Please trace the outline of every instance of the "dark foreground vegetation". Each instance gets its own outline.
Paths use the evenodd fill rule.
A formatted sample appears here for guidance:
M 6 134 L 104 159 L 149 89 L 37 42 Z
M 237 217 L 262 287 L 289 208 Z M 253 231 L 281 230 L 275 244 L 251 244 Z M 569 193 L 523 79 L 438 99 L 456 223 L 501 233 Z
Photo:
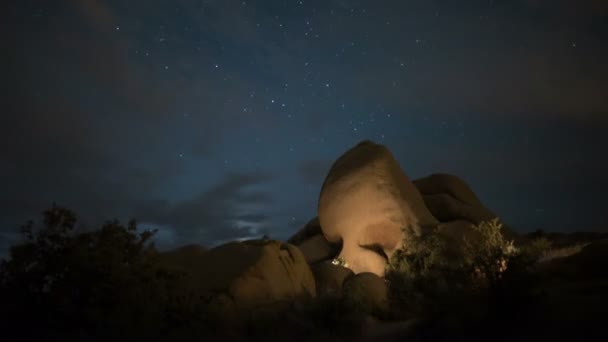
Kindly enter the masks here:
M 328 341 L 349 340 L 457 341 L 461 340 L 520 341 L 593 341 L 608 340 L 606 325 L 608 314 L 608 240 L 601 234 L 554 235 L 538 232 L 509 241 L 501 235 L 499 222 L 494 221 L 475 227 L 477 236 L 456 247 L 440 236 L 432 234 L 420 238 L 412 254 L 395 256 L 388 267 L 386 279 L 388 301 L 384 305 L 368 292 L 351 289 L 339 296 L 320 296 L 273 303 L 265 310 L 230 318 L 218 314 L 217 303 L 195 286 L 192 273 L 179 264 L 188 261 L 188 254 L 179 262 L 169 253 L 159 253 L 150 241 L 155 232 L 138 230 L 135 223 L 108 222 L 97 230 L 79 231 L 75 214 L 61 207 L 54 207 L 44 212 L 41 228 L 29 223 L 22 228 L 24 242 L 12 247 L 9 258 L 0 263 L 0 325 L 3 340 L 10 341 L 184 340 L 266 340 L 273 338 Z M 192 248 L 185 253 L 196 254 L 199 250 Z

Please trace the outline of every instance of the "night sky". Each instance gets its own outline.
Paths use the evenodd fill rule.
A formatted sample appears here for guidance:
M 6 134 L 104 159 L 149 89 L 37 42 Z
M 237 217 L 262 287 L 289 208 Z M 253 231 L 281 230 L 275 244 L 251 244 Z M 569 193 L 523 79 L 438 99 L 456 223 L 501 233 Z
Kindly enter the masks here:
M 299 1 L 161 0 L 131 1 L 69 0 L 10 0 L 0 5 L 1 73 L 0 132 L 0 256 L 18 237 L 18 226 L 55 203 L 71 208 L 91 228 L 104 220 L 136 218 L 143 227 L 159 227 L 157 242 L 161 249 L 187 243 L 213 245 L 227 240 L 265 235 L 284 240 L 315 215 L 320 186 L 334 158 L 365 138 L 387 145 L 412 180 L 437 172 L 454 173 L 469 183 L 483 202 L 519 232 L 543 229 L 550 231 L 608 231 L 606 210 L 608 187 L 608 134 L 608 5 L 602 0 L 367 1 L 309 0 Z

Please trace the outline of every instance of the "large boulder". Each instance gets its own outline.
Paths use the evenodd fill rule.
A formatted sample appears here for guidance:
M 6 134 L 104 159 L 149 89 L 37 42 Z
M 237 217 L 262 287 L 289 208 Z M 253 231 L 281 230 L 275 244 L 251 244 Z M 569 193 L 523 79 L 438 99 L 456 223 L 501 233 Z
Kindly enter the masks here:
M 318 215 L 322 231 L 327 240 L 333 243 L 342 242 L 342 247 L 339 256 L 355 273 L 370 272 L 383 276 L 387 260 L 398 249 L 407 248 L 408 242 L 420 233 L 420 226 L 435 226 L 438 222 L 427 209 L 420 194 L 388 149 L 384 146 L 368 141 L 363 141 L 346 152 L 334 162 L 322 186 L 318 206 Z
M 458 220 L 466 220 L 477 224 L 483 221 L 488 221 L 497 217 L 493 212 L 481 205 L 473 205 L 460 201 L 451 195 L 446 193 L 440 194 L 424 195 L 423 198 L 427 206 L 434 216 L 442 222 Z
M 436 218 L 443 223 L 456 221 L 461 223 L 465 221 L 476 225 L 484 221 L 489 221 L 499 216 L 484 205 L 475 194 L 467 183 L 460 178 L 449 174 L 442 174 L 438 173 L 422 178 L 414 180 L 413 183 L 422 195 L 425 205 Z M 515 235 L 512 229 L 503 223 L 503 231 L 506 236 L 513 239 Z
M 422 195 L 423 196 L 442 194 L 448 194 L 463 203 L 474 206 L 482 206 L 481 202 L 465 181 L 456 176 L 448 174 L 436 173 L 420 179 L 413 180 L 413 183 Z
M 256 309 L 282 302 L 315 297 L 316 293 L 315 279 L 303 255 L 297 247 L 287 243 L 271 240 L 252 240 L 241 242 L 231 242 L 214 248 L 198 256 L 196 262 L 190 263 L 188 271 L 191 281 L 191 286 L 204 296 L 222 313 L 245 312 L 255 312 Z

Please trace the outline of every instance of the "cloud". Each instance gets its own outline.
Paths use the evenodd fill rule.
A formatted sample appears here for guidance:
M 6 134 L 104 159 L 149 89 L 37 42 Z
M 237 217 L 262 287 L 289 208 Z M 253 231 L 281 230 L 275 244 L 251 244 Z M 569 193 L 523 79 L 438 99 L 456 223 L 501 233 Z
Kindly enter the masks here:
M 151 207 L 140 215 L 147 221 L 164 226 L 169 226 L 176 238 L 179 242 L 195 241 L 206 243 L 246 237 L 253 233 L 261 235 L 270 229 L 271 219 L 265 212 L 273 203 L 273 198 L 264 189 L 263 185 L 273 179 L 270 175 L 261 173 L 253 174 L 238 174 L 234 173 L 227 175 L 223 181 L 202 192 L 198 195 L 188 200 L 181 201 L 173 205 L 164 205 Z M 263 224 L 267 224 L 266 229 Z

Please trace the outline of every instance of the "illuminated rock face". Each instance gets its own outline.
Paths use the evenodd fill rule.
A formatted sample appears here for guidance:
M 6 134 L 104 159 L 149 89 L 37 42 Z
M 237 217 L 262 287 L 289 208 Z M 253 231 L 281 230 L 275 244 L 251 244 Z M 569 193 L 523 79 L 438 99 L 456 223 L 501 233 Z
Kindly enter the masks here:
M 426 207 L 419 192 L 410 181 L 386 147 L 368 141 L 364 141 L 343 154 L 332 166 L 322 188 L 318 205 L 318 215 L 322 231 L 328 241 L 333 242 L 343 241 L 339 256 L 355 273 L 368 272 L 383 276 L 387 260 L 396 250 L 406 246 L 408 239 L 420 234 L 420 217 L 424 219 L 424 224 L 436 225 L 437 221 L 430 213 Z

